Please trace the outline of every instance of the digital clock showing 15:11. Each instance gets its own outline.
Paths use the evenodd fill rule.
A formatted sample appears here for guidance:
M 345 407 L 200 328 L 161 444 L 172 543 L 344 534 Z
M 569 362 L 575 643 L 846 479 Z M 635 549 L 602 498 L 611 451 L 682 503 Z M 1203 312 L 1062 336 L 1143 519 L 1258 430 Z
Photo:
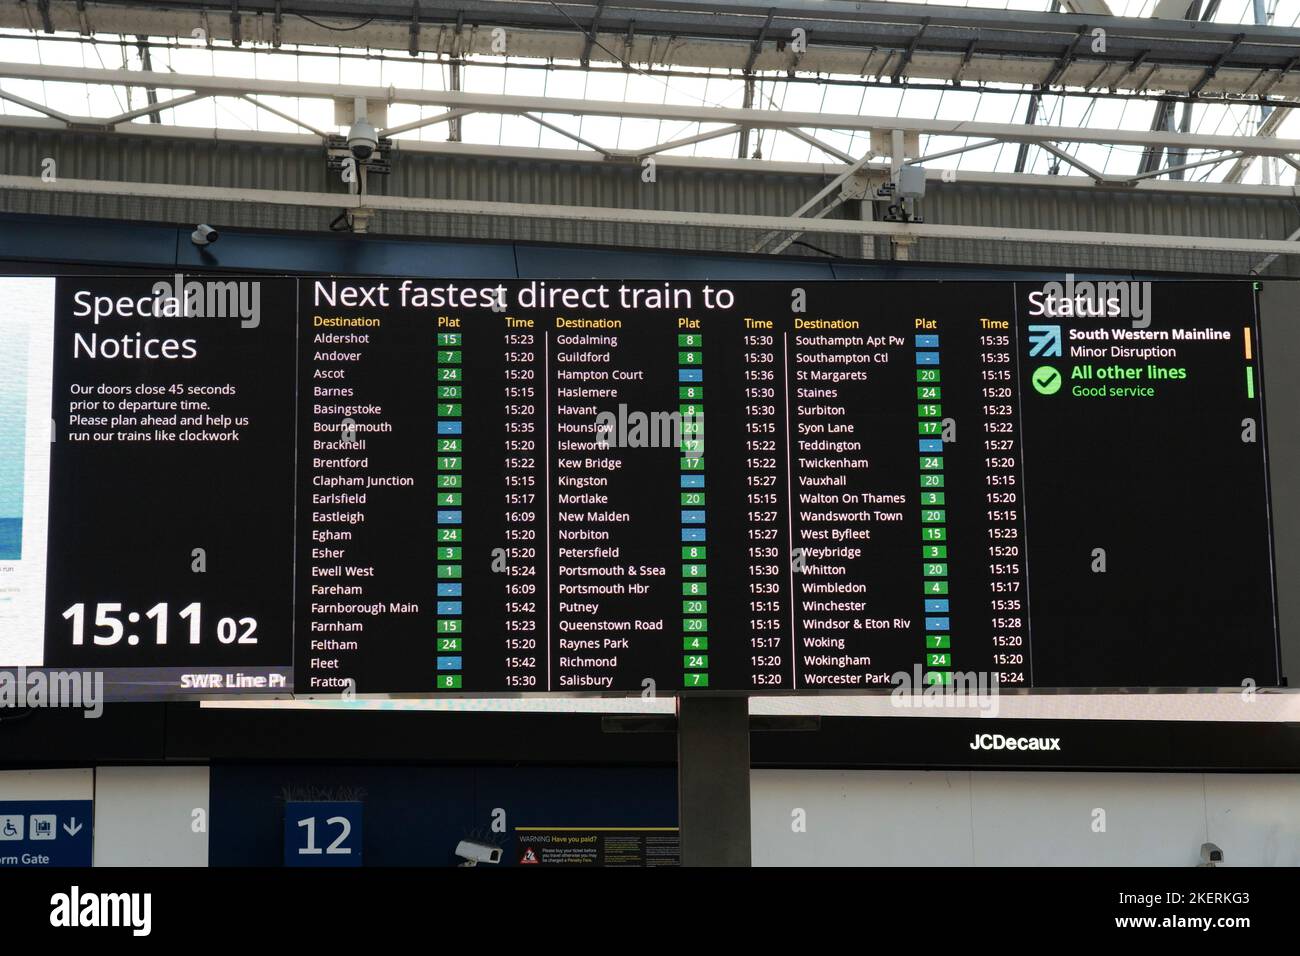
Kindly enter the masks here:
M 173 613 L 170 603 L 161 601 L 142 613 L 136 610 L 124 612 L 121 602 L 101 602 L 94 605 L 89 644 L 93 646 L 113 646 L 125 641 L 127 645 L 136 646 L 142 642 L 142 631 L 154 646 L 166 646 L 172 636 L 196 646 L 204 643 L 205 619 L 201 602 L 191 602 Z M 225 616 L 217 619 L 215 627 L 208 631 L 208 641 L 214 636 L 218 643 L 228 645 L 257 645 L 257 620 L 250 616 L 237 617 Z M 87 645 L 88 606 L 84 601 L 69 606 L 60 616 L 71 622 L 72 646 Z

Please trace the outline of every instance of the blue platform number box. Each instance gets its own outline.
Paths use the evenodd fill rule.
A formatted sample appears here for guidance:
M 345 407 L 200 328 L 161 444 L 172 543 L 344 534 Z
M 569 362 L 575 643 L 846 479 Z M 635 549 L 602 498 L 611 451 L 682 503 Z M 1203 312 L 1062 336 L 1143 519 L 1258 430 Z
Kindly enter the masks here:
M 285 802 L 284 865 L 291 867 L 354 867 L 362 865 L 363 807 L 362 802 Z

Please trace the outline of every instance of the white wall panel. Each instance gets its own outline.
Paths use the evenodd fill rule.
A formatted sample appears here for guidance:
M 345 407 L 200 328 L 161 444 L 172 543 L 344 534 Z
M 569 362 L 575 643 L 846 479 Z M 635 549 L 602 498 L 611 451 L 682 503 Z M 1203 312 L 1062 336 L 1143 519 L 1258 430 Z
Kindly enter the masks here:
M 753 856 L 754 865 L 1026 865 L 1194 866 L 1199 862 L 1201 843 L 1212 842 L 1224 850 L 1226 866 L 1300 866 L 1300 774 L 1213 774 L 759 770 L 752 776 Z M 807 811 L 807 832 L 791 832 L 791 813 L 797 807 Z M 1105 831 L 1094 831 L 1094 810 L 1105 810 Z
M 38 801 L 71 800 L 81 801 L 94 799 L 94 782 L 93 771 L 89 769 L 52 769 L 48 770 L 10 770 L 0 771 L 0 801 Z
M 208 859 L 207 819 L 209 792 L 209 771 L 207 767 L 101 767 L 96 772 L 96 788 L 94 866 L 206 866 Z M 195 810 L 201 810 L 203 830 L 195 832 Z
M 1224 850 L 1226 864 L 1300 867 L 1300 779 L 1295 775 L 1230 775 L 1206 775 L 1206 795 L 1208 839 Z
M 826 865 L 849 866 L 886 865 L 971 865 L 970 774 L 941 772 L 805 771 L 768 770 L 752 773 L 752 844 L 754 865 Z M 806 811 L 807 832 L 796 832 L 791 828 L 796 808 Z
M 1198 862 L 1200 845 L 1206 841 L 1202 775 L 1196 774 L 1061 773 L 972 773 L 972 820 L 976 865 L 1048 866 L 1052 865 L 1163 866 L 1188 866 Z M 1105 831 L 1093 830 L 1094 811 L 1104 811 Z

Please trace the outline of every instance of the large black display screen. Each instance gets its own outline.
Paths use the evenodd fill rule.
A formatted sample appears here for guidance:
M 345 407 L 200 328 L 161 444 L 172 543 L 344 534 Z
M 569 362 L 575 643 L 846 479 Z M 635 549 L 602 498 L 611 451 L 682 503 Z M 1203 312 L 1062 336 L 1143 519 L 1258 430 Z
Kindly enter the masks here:
M 188 276 L 0 278 L 9 347 L 3 377 L 0 664 L 103 670 L 114 694 L 344 693 L 451 694 L 885 691 L 904 681 L 941 686 L 978 674 L 1004 689 L 1280 685 L 1256 293 L 1249 282 L 885 283 L 476 280 Z

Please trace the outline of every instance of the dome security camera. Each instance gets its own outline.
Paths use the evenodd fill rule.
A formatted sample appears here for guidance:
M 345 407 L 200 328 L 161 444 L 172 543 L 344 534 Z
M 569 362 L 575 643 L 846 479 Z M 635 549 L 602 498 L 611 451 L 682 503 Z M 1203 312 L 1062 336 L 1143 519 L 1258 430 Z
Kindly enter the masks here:
M 365 162 L 370 159 L 378 147 L 378 135 L 372 124 L 364 117 L 354 122 L 349 131 L 347 145 L 353 157 L 359 162 Z
M 219 232 L 208 224 L 199 224 L 195 230 L 191 233 L 191 240 L 194 245 L 199 246 L 206 246 L 216 242 L 219 238 Z

